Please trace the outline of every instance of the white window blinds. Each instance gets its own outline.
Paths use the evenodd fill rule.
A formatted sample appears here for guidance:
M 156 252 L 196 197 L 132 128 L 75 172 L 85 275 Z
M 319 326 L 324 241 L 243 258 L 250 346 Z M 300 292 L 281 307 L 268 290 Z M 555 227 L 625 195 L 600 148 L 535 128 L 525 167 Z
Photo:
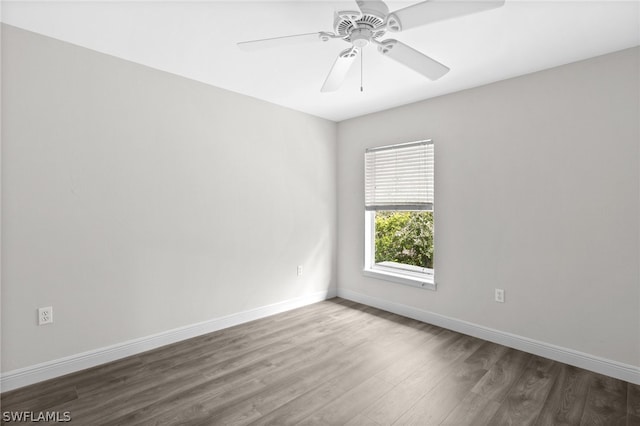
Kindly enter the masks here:
M 365 210 L 432 210 L 434 201 L 434 147 L 431 140 L 366 149 L 365 155 Z

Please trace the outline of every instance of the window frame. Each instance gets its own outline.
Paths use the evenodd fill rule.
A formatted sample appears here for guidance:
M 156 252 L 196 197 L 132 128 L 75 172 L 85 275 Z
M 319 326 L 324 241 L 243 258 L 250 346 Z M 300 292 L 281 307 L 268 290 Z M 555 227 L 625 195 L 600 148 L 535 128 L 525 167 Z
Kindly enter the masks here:
M 374 278 L 398 283 L 423 289 L 436 290 L 435 274 L 434 269 L 428 268 L 423 268 L 425 272 L 419 272 L 411 269 L 417 268 L 407 264 L 407 268 L 377 264 L 375 261 L 375 215 L 377 210 L 365 208 L 364 251 L 364 262 L 363 275 Z M 399 144 L 399 146 L 422 142 L 429 144 L 434 144 L 431 139 L 405 144 Z M 429 210 L 435 213 L 435 207 L 432 203 L 432 208 L 423 210 Z M 399 211 L 414 211 L 414 209 L 396 209 Z
M 433 290 L 437 288 L 434 269 L 428 268 L 422 268 L 426 270 L 424 273 L 411 271 L 407 269 L 399 267 L 384 266 L 375 263 L 375 215 L 376 211 L 365 211 L 365 234 L 363 275 L 374 278 L 398 283 L 415 287 Z

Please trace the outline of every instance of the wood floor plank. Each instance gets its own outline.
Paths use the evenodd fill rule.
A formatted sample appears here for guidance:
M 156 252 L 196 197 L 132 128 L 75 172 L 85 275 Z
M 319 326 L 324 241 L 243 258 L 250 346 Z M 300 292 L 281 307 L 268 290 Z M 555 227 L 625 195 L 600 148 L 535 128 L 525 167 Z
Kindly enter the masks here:
M 443 345 L 451 341 L 461 338 L 460 334 L 447 330 L 442 330 L 426 342 L 421 351 L 416 351 L 407 355 L 406 362 L 400 363 L 393 363 L 375 375 L 386 382 L 394 384 L 399 384 L 413 374 L 418 369 L 425 365 L 425 359 L 430 357 L 426 356 L 431 353 L 435 348 Z
M 47 411 L 70 412 L 73 425 L 233 425 L 346 424 L 352 426 L 380 426 L 392 424 L 496 426 L 504 424 L 550 426 L 569 424 L 640 426 L 640 386 L 558 363 L 343 299 L 336 298 L 180 342 L 117 361 L 1 394 L 2 411 Z
M 552 425 L 556 426 L 571 425 L 579 425 L 583 413 L 588 391 L 590 374 L 584 370 L 572 366 L 564 365 L 559 365 L 558 373 L 551 390 L 535 423 L 538 426 L 545 426 Z
M 553 385 L 556 371 L 560 367 L 554 361 L 536 356 L 532 356 L 523 373 L 515 384 L 508 392 L 500 407 L 492 419 L 491 424 L 531 425 L 535 422 Z
M 454 339 L 445 340 L 431 352 L 431 356 L 425 357 L 421 365 L 408 377 L 392 389 L 388 394 L 371 404 L 363 413 L 367 417 L 382 425 L 391 425 L 399 418 L 412 406 L 435 387 L 450 374 L 452 369 L 463 363 L 463 359 L 468 353 L 463 352 L 458 349 L 464 347 L 470 350 L 474 347 L 469 345 L 475 342 L 476 348 L 480 346 L 481 342 L 468 336 L 457 335 L 453 334 Z
M 301 371 L 296 374 L 284 377 L 268 389 L 264 389 L 250 400 L 244 401 L 238 404 L 234 408 L 237 413 L 229 415 L 228 418 L 234 421 L 238 413 L 242 413 L 248 411 L 255 412 L 262 416 L 272 412 L 306 393 L 311 392 L 317 387 L 322 385 L 328 381 L 335 379 L 349 373 L 354 367 L 354 363 L 349 360 L 343 360 L 335 363 L 335 360 L 323 360 L 323 362 L 312 366 L 305 371 Z
M 366 362 L 359 362 L 349 371 L 343 375 L 335 378 L 296 398 L 264 416 L 252 424 L 260 425 L 281 424 L 295 424 L 340 396 L 372 376 L 384 367 L 394 362 L 402 362 L 407 352 L 415 349 L 421 344 L 402 335 L 397 335 L 395 339 L 376 333 L 376 336 L 380 336 L 379 342 L 374 341 L 374 348 L 363 353 L 355 355 L 357 360 L 366 360 Z
M 477 350 L 484 342 L 480 339 L 466 335 L 462 335 L 462 338 L 454 341 L 453 344 L 444 346 L 435 350 L 430 354 L 433 356 L 445 360 L 460 360 L 464 359 Z
M 299 425 L 341 425 L 346 423 L 355 417 L 367 406 L 388 392 L 394 386 L 389 383 L 385 382 L 374 376 L 345 393 L 339 398 L 334 400 L 300 422 Z
M 262 413 L 269 413 L 285 403 L 306 392 L 312 389 L 314 381 L 318 384 L 322 382 L 321 380 L 313 380 L 309 382 L 309 378 L 314 379 L 315 371 L 308 374 L 304 374 L 297 378 L 297 382 L 291 384 L 287 386 L 281 386 L 278 392 L 271 392 L 265 395 L 256 405 L 257 409 Z M 334 361 L 334 365 L 329 368 L 329 373 L 323 373 L 323 379 L 336 377 L 340 377 L 354 367 L 353 357 L 342 357 Z M 367 357 L 370 352 L 375 349 L 376 345 L 369 341 L 369 344 L 352 350 L 350 355 L 355 355 L 356 364 L 360 364 L 358 353 L 361 353 L 361 357 Z M 431 340 L 432 334 L 428 333 L 422 333 L 421 326 L 415 328 L 420 333 L 412 338 L 412 344 L 416 348 L 420 348 L 422 344 L 421 342 Z M 404 362 L 404 354 L 402 358 L 398 358 L 398 361 Z
M 305 370 L 297 373 L 258 394 L 253 402 L 254 407 L 263 415 L 270 413 L 289 402 L 309 392 L 311 392 L 317 387 L 331 380 L 342 377 L 353 369 L 357 367 L 358 362 L 347 356 L 336 359 L 324 360 L 322 364 L 313 364 Z M 344 352 L 366 354 L 370 345 L 369 341 L 357 347 L 350 347 Z
M 640 416 L 637 416 L 633 414 L 628 414 L 627 419 L 627 426 L 640 426 Z
M 345 426 L 381 426 L 372 420 L 361 414 L 358 414 L 356 417 L 352 418 L 349 422 L 345 423 Z
M 421 426 L 438 425 L 446 419 L 449 415 L 462 401 L 481 377 L 485 375 L 488 370 L 480 369 L 475 365 L 459 362 L 454 365 L 448 376 L 424 395 L 397 420 L 396 424 Z
M 637 416 L 640 416 L 640 385 L 629 383 L 628 386 L 627 409 L 627 413 Z
M 465 363 L 476 365 L 478 368 L 488 370 L 492 368 L 498 360 L 502 358 L 508 349 L 507 347 L 490 342 L 485 341 L 477 350 L 473 352 L 465 359 Z
M 264 415 L 250 424 L 255 425 L 291 425 L 296 424 L 335 399 L 338 398 L 346 392 L 371 376 L 370 372 L 361 366 L 356 366 L 341 377 L 335 377 L 328 381 L 280 406 L 276 409 Z
M 462 400 L 443 421 L 440 425 L 447 426 L 452 426 L 467 425 L 480 426 L 491 425 L 490 421 L 500 407 L 500 403 L 473 392 L 469 392 Z
M 603 375 L 595 374 L 591 376 L 591 381 L 585 406 L 580 425 L 622 425 L 626 423 L 627 417 L 627 383 Z
M 511 388 L 524 372 L 524 368 L 531 358 L 531 355 L 514 349 L 507 349 L 504 353 L 502 357 L 498 359 L 488 372 L 474 387 L 471 391 L 499 402 L 503 400 Z

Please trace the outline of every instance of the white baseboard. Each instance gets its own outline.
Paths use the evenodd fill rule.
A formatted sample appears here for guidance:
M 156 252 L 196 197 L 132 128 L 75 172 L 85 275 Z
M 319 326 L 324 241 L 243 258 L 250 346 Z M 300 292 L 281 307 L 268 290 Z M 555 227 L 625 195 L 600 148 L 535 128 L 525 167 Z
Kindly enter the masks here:
M 640 367 L 625 364 L 566 348 L 497 330 L 401 304 L 344 289 L 337 289 L 339 297 L 431 324 L 527 352 L 605 375 L 636 384 L 640 384 Z
M 0 390 L 4 392 L 85 369 L 140 353 L 166 345 L 223 329 L 250 321 L 262 318 L 328 299 L 337 296 L 334 288 L 277 303 L 198 323 L 174 329 L 148 336 L 50 361 L 3 373 L 0 377 Z

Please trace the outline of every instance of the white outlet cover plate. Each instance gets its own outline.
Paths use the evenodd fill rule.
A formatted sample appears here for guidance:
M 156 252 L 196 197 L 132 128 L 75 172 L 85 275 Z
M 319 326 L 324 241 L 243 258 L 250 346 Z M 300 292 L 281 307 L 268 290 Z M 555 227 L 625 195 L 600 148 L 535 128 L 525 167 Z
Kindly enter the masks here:
M 48 307 L 38 308 L 38 325 L 43 325 L 53 323 L 53 318 L 52 307 L 50 306 Z

